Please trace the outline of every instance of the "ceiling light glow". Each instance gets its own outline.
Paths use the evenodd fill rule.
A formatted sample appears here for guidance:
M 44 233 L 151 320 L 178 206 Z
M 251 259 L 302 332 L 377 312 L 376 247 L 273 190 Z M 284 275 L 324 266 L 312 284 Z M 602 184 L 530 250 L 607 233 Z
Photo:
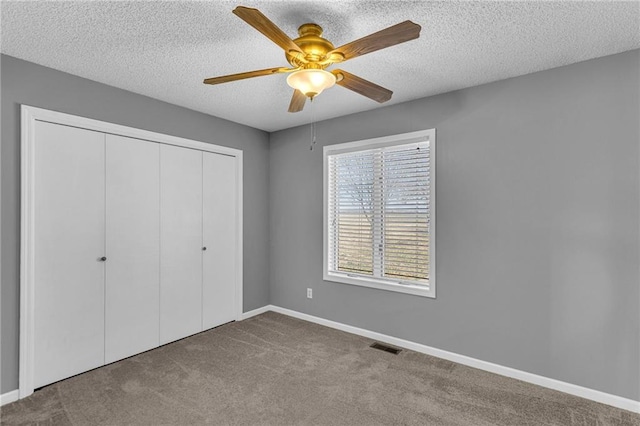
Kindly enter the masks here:
M 294 72 L 287 77 L 287 82 L 289 86 L 300 91 L 306 96 L 312 99 L 321 93 L 322 91 L 331 87 L 335 84 L 336 78 L 332 73 L 319 69 L 307 69 Z

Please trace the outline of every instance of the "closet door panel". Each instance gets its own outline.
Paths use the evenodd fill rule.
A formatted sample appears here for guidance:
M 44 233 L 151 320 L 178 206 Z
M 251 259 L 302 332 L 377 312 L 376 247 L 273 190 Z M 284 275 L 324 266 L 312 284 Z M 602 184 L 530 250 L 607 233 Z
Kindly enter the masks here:
M 114 135 L 106 135 L 106 264 L 106 293 L 105 362 L 109 363 L 159 346 L 160 236 L 160 144 Z
M 104 134 L 76 128 L 37 121 L 35 128 L 36 136 L 35 148 L 34 225 L 34 256 L 35 260 L 34 295 L 34 386 L 39 387 L 97 367 L 104 364 L 104 279 L 105 263 L 100 258 L 105 255 L 104 229 L 105 225 L 105 179 Z
M 202 330 L 202 152 L 195 150 L 167 145 L 162 145 L 160 149 L 161 161 L 161 251 L 160 340 L 162 344 L 176 340 L 198 332 Z
M 237 187 L 236 162 L 234 157 L 204 152 L 203 157 L 203 239 L 207 250 L 203 252 L 203 319 L 204 329 L 211 328 L 234 320 L 237 303 L 235 291 L 236 271 L 236 239 L 238 214 L 237 209 Z

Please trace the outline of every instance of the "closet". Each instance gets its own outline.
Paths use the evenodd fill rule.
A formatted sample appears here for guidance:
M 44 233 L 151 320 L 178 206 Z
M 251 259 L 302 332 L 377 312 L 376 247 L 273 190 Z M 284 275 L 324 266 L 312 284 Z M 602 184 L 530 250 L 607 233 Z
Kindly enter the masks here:
M 35 224 L 34 355 L 34 385 L 39 387 L 104 364 L 105 290 L 105 265 L 101 260 L 105 253 L 105 164 L 104 159 L 105 137 L 100 133 L 42 122 L 37 122 L 35 131 L 39 136 L 35 149 Z
M 224 284 L 235 280 L 236 256 L 232 242 L 237 224 L 235 210 L 236 179 L 234 159 L 230 157 L 167 145 L 163 145 L 160 150 L 161 178 L 160 228 L 162 245 L 161 256 L 161 287 L 160 343 L 163 344 L 234 319 L 233 297 L 235 288 Z
M 202 330 L 202 271 L 204 250 L 202 232 L 203 215 L 202 214 L 202 152 L 171 146 L 161 146 L 161 180 L 163 188 L 160 205 L 162 251 L 161 255 L 160 304 L 161 308 L 160 321 L 160 342 L 166 343 Z
M 160 178 L 160 144 L 121 136 L 106 135 L 105 163 L 106 167 L 105 197 L 106 207 L 105 237 L 106 241 L 104 255 L 107 259 L 103 262 L 106 274 L 105 287 L 105 363 L 109 363 L 159 346 L 159 328 L 160 236 L 159 226 Z
M 22 377 L 32 381 L 26 384 L 26 395 L 33 389 L 168 343 L 236 319 L 241 311 L 241 252 L 240 155 L 233 150 L 209 151 L 207 145 L 195 143 L 181 145 L 111 133 L 84 127 L 33 119 L 29 136 L 30 149 L 23 152 L 30 156 L 27 174 L 28 191 L 26 232 L 32 236 L 22 240 L 26 245 L 26 277 L 21 287 L 26 293 L 22 301 L 22 315 L 28 323 L 20 334 L 27 340 L 21 348 L 21 397 L 23 393 Z M 22 349 L 32 354 L 23 356 Z

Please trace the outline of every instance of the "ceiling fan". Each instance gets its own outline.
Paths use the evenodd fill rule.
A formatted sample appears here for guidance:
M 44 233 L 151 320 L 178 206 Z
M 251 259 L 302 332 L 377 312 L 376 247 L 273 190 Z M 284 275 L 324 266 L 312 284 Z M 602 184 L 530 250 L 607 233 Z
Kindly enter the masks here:
M 291 73 L 287 78 L 287 82 L 294 90 L 288 112 L 298 112 L 303 109 L 307 97 L 312 99 L 324 90 L 337 84 L 380 103 L 388 101 L 391 97 L 393 92 L 369 81 L 340 69 L 326 71 L 326 67 L 369 53 L 405 42 L 419 37 L 421 27 L 408 20 L 336 48 L 330 41 L 322 37 L 323 28 L 313 23 L 302 24 L 298 29 L 299 37 L 293 40 L 257 9 L 239 6 L 232 12 L 274 42 L 284 50 L 287 61 L 291 64 L 291 68 L 278 67 L 204 79 L 204 83 L 214 85 L 243 79 L 280 73 Z

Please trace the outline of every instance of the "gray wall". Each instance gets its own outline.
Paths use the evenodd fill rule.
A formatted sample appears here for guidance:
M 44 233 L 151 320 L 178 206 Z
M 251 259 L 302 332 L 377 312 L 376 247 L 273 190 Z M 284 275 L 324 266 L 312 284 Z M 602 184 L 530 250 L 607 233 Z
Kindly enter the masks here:
M 308 126 L 272 133 L 269 146 L 267 133 L 2 55 L 1 231 L 2 237 L 0 393 L 17 388 L 18 364 L 19 264 L 19 104 L 26 104 L 245 150 L 244 282 L 245 312 L 270 303 L 629 398 L 640 399 L 639 221 L 640 209 L 639 97 L 640 50 L 318 123 L 318 147 L 310 153 Z M 437 208 L 438 296 L 436 300 L 322 281 L 322 145 L 432 128 L 437 128 L 438 157 Z M 306 299 L 305 288 L 314 288 L 314 299 Z
M 1 59 L 2 123 L 1 166 L 2 240 L 1 313 L 0 392 L 5 393 L 18 387 L 19 309 L 20 171 L 20 104 L 25 104 L 157 132 L 240 149 L 244 151 L 244 310 L 247 311 L 269 304 L 268 263 L 268 134 L 264 132 L 68 74 L 3 55 Z
M 639 224 L 639 50 L 322 122 L 317 125 L 318 147 L 310 153 L 308 125 L 270 134 L 270 193 L 271 303 L 276 305 L 629 398 L 640 399 Z M 437 133 L 437 300 L 322 281 L 322 146 L 436 127 Z M 306 287 L 314 288 L 314 299 L 306 299 Z

